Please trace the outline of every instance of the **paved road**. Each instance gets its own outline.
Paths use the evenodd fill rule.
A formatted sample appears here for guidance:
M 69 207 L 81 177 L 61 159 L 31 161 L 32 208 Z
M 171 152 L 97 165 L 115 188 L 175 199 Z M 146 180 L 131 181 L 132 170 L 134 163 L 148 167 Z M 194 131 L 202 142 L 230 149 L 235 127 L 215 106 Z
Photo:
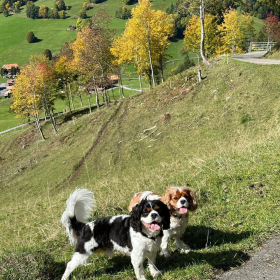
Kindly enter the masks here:
M 279 237 L 271 239 L 266 243 L 260 251 L 254 254 L 251 258 L 245 265 L 238 269 L 230 271 L 222 275 L 219 279 L 222 280 L 280 280 L 280 235 Z
M 260 64 L 279 64 L 280 66 L 280 60 L 273 59 L 269 59 L 261 58 L 268 52 L 266 51 L 260 51 L 256 52 L 253 52 L 244 54 L 236 55 L 229 57 L 232 59 L 246 62 Z

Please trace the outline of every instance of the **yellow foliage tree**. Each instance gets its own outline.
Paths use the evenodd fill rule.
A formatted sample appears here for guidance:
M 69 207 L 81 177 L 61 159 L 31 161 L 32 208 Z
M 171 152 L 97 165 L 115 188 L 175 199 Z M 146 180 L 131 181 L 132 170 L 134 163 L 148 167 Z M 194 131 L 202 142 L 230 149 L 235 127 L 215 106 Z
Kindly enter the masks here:
M 155 86 L 155 68 L 160 69 L 163 78 L 163 64 L 166 57 L 165 51 L 166 51 L 169 45 L 169 37 L 173 34 L 174 28 L 174 22 L 172 16 L 168 15 L 162 11 L 155 11 L 152 7 L 150 0 L 139 0 L 139 5 L 132 10 L 132 18 L 128 20 L 125 30 L 122 36 L 115 39 L 111 50 L 115 57 L 118 63 L 133 63 L 139 74 L 144 72 L 149 78 L 149 82 Z
M 224 19 L 223 23 L 219 27 L 221 34 L 221 41 L 222 45 L 221 52 L 230 53 L 244 53 L 246 44 L 251 35 L 252 37 L 254 33 L 253 18 L 247 14 L 242 15 L 238 15 L 238 10 L 230 9 L 223 14 Z
M 184 33 L 184 38 L 185 50 L 188 51 L 199 52 L 200 50 L 201 36 L 201 27 L 200 18 L 197 16 L 192 16 L 192 18 L 190 19 L 188 24 Z M 206 14 L 205 17 L 204 25 L 205 35 L 205 52 L 207 55 L 211 55 L 215 54 L 218 43 L 219 42 L 217 34 L 218 30 L 218 27 L 215 21 L 215 17 L 209 14 Z
M 36 124 L 37 128 L 40 133 L 43 140 L 45 139 L 40 122 L 39 116 L 42 111 L 44 102 L 43 97 L 46 98 L 46 90 L 48 90 L 52 83 L 51 81 L 54 77 L 50 68 L 45 62 L 46 59 L 44 55 L 32 56 L 30 59 L 30 63 L 22 69 L 15 82 L 13 93 L 13 103 L 10 108 L 16 112 L 18 117 L 24 118 L 28 117 L 33 117 Z

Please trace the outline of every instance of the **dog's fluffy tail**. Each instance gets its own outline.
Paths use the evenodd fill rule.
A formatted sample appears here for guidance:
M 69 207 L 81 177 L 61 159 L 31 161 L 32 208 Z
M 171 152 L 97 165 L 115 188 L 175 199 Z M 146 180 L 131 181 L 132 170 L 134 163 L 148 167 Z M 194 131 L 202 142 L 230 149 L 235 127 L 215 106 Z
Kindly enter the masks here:
M 83 227 L 87 222 L 93 209 L 96 205 L 92 192 L 86 189 L 77 189 L 70 195 L 66 202 L 66 209 L 62 215 L 61 220 L 62 223 L 66 229 L 66 232 L 69 238 L 70 244 L 75 244 L 80 233 Z

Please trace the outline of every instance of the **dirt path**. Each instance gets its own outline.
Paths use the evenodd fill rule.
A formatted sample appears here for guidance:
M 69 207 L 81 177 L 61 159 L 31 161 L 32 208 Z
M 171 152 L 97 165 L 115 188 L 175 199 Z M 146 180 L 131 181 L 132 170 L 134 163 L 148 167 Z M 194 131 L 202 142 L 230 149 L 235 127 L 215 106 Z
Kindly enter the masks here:
M 238 269 L 230 271 L 222 275 L 219 279 L 222 280 L 280 280 L 280 236 L 268 241 L 259 252 L 255 253 L 249 261 L 245 265 Z
M 117 104 L 118 107 L 108 120 L 103 126 L 100 130 L 96 138 L 91 147 L 87 152 L 76 168 L 69 176 L 56 186 L 58 188 L 64 184 L 65 182 L 69 182 L 75 180 L 75 178 L 79 175 L 81 170 L 84 165 L 86 160 L 88 157 L 95 149 L 101 140 L 102 138 L 102 136 L 106 130 L 110 122 L 114 121 L 114 120 L 121 110 L 124 104 L 124 102 L 121 102 L 118 106 Z
M 280 66 L 280 60 L 273 59 L 269 59 L 261 58 L 268 52 L 266 51 L 257 51 L 259 52 L 254 52 L 243 54 L 231 56 L 230 58 L 236 60 L 252 63 L 259 64 L 271 65 L 272 64 L 279 64 Z

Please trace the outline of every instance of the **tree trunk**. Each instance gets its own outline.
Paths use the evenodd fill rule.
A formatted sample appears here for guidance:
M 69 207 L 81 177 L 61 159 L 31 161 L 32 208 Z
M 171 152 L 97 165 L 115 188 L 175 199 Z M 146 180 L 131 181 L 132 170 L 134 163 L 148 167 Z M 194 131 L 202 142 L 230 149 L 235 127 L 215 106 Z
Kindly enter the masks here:
M 122 77 L 121 70 L 119 70 L 119 90 L 120 98 L 124 98 L 125 97 L 123 92 L 122 81 Z
M 69 110 L 70 110 L 70 114 L 72 115 L 71 104 L 70 105 L 70 100 L 67 88 L 67 83 L 66 81 L 65 88 L 66 94 L 68 102 Z
M 91 94 L 89 90 L 88 91 L 88 99 L 89 107 L 90 115 L 92 112 L 91 105 L 91 101 L 90 97 L 91 99 Z
M 204 0 L 201 0 L 200 3 L 200 14 L 201 32 L 200 50 L 200 52 L 203 62 L 204 63 L 208 65 L 210 65 L 210 64 L 205 55 L 205 46 L 204 48 L 205 36 L 204 24 L 205 14 L 205 9 Z
M 150 63 L 151 73 L 153 85 L 153 87 L 155 87 L 155 83 L 154 74 L 152 60 L 151 45 L 149 31 L 149 26 L 146 27 L 147 31 L 147 35 L 148 45 L 148 50 Z
M 139 81 L 141 93 L 143 92 L 142 85 L 142 81 L 141 72 L 139 75 Z
M 47 113 L 50 118 L 53 128 L 55 134 L 57 135 L 56 123 L 54 119 L 53 120 L 53 115 L 52 115 L 47 102 L 45 98 L 45 95 L 44 98 L 45 99 L 44 102 L 45 112 L 47 112 Z
M 70 81 L 68 84 L 70 97 L 71 99 L 72 107 L 74 111 L 75 109 L 73 101 L 73 97 L 71 89 L 71 86 Z
M 34 117 L 35 119 L 35 121 L 37 128 L 38 129 L 43 140 L 46 140 L 44 135 L 42 129 L 39 118 L 37 112 Z
M 78 93 L 79 95 L 80 103 L 81 105 L 81 109 L 83 107 L 83 103 L 82 98 L 80 92 Z
M 97 109 L 100 110 L 100 106 L 99 101 L 97 88 L 95 87 L 96 101 Z
M 161 76 L 162 84 L 164 82 L 164 78 L 163 65 L 163 60 L 161 57 L 160 62 Z

